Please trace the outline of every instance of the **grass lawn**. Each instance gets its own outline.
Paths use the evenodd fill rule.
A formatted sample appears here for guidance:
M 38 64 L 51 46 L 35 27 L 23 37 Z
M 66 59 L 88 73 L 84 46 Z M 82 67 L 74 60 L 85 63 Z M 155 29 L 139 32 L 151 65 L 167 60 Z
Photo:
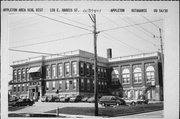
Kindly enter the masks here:
M 163 104 L 147 104 L 149 105 L 144 105 L 128 106 L 124 106 L 122 105 L 118 107 L 110 107 L 102 108 L 104 107 L 99 107 L 99 116 L 105 116 L 112 117 L 126 115 L 142 113 L 147 112 L 161 110 L 163 110 Z M 60 108 L 59 110 L 60 114 L 65 114 L 80 115 L 84 115 L 93 116 L 94 114 L 94 107 L 66 107 L 64 108 Z M 56 113 L 56 109 L 52 110 L 51 110 L 45 113 Z

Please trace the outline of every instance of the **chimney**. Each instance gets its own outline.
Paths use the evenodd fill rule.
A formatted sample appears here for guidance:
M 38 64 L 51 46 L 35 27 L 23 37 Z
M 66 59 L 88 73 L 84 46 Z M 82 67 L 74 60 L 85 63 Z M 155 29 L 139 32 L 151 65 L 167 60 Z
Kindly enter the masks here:
M 107 58 L 112 58 L 112 50 L 113 49 L 109 48 L 107 50 Z

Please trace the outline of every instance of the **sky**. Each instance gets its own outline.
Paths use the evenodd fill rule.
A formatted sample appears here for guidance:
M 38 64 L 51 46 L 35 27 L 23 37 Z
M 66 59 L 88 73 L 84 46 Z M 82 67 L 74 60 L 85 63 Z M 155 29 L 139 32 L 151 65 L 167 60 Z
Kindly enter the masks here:
M 55 54 L 79 49 L 83 50 L 94 53 L 93 46 L 93 23 L 90 18 L 87 14 L 38 14 L 11 14 L 9 17 L 9 49 L 25 51 L 37 52 Z M 97 52 L 98 56 L 107 57 L 107 49 L 110 48 L 112 49 L 112 57 L 117 57 L 137 54 L 144 53 L 154 52 L 159 51 L 160 47 L 160 41 L 159 37 L 160 35 L 159 28 L 163 29 L 162 30 L 162 39 L 164 34 L 163 25 L 164 22 L 162 17 L 160 15 L 156 16 L 141 16 L 143 15 L 135 16 L 128 16 L 104 14 L 96 14 L 97 27 L 97 31 L 101 31 L 100 32 L 97 37 Z M 10 65 L 14 61 L 26 59 L 30 57 L 40 56 L 41 54 L 22 52 L 9 50 L 9 61 Z

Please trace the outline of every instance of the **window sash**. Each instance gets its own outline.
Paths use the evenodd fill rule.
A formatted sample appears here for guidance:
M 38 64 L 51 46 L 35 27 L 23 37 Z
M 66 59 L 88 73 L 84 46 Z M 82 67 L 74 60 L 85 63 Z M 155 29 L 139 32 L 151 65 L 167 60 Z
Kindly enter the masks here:
M 51 69 L 52 74 L 52 78 L 55 78 L 56 76 L 56 65 L 52 65 L 52 71 Z
M 65 75 L 69 75 L 70 71 L 69 63 L 65 63 Z
M 63 71 L 62 73 L 63 69 L 63 65 L 62 64 L 58 64 L 58 76 L 62 76 L 63 75 Z

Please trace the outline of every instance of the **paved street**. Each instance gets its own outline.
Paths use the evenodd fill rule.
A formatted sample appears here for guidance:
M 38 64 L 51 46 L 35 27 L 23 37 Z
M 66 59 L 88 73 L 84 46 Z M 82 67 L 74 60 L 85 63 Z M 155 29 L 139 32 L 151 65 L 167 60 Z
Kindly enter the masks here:
M 42 113 L 47 112 L 51 110 L 57 109 L 59 106 L 59 108 L 68 107 L 94 107 L 94 103 L 52 103 L 48 102 L 50 103 L 45 102 L 47 103 L 36 102 L 35 105 L 31 106 L 19 107 L 12 107 L 10 112 L 9 110 L 9 113 Z M 120 116 L 123 118 L 162 118 L 163 116 L 163 111 L 161 110 L 162 111 L 157 111 L 145 113 L 137 114 L 126 116 Z M 80 117 L 85 118 L 87 117 L 92 118 L 92 116 L 76 115 L 71 115 L 61 114 L 61 116 L 70 117 L 75 117 L 73 118 L 78 117 L 78 118 Z M 119 117 L 110 117 L 113 118 L 121 118 Z M 101 107 L 101 105 L 98 106 Z M 101 116 L 100 118 L 102 118 Z

